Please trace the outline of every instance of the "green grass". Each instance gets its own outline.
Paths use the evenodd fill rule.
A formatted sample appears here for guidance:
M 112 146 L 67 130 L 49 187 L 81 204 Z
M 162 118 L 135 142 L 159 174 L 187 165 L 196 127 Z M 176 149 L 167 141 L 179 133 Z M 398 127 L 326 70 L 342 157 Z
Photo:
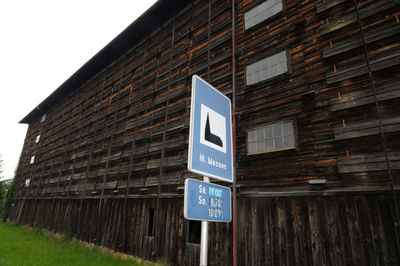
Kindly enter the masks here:
M 97 247 L 88 247 L 80 245 L 77 241 L 70 241 L 67 235 L 56 238 L 43 230 L 32 230 L 13 224 L 0 222 L 0 265 L 4 266 L 13 265 L 69 265 L 128 265 L 155 265 L 154 263 L 150 263 L 129 258 L 123 258 L 114 256 L 109 252 L 105 252 L 101 249 Z

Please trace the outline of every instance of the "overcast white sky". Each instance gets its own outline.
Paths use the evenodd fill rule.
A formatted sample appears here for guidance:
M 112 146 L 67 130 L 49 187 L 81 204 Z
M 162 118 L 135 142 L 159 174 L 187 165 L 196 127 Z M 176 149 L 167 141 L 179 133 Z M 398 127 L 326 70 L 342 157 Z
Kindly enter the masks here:
M 0 2 L 0 155 L 4 162 L 3 169 L 5 178 L 12 178 L 18 162 L 27 129 L 27 125 L 18 124 L 18 122 L 107 44 L 152 5 L 157 1 L 153 0 L 57 0 L 6 0 Z

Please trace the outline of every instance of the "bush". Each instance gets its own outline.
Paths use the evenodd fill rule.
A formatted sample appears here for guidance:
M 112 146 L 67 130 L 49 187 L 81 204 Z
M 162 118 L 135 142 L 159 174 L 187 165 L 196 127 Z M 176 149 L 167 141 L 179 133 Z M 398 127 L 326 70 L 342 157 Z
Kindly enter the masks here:
M 14 189 L 14 180 L 12 180 L 7 189 L 3 197 L 1 207 L 0 218 L 2 221 L 6 221 L 9 211 L 11 204 L 11 200 Z

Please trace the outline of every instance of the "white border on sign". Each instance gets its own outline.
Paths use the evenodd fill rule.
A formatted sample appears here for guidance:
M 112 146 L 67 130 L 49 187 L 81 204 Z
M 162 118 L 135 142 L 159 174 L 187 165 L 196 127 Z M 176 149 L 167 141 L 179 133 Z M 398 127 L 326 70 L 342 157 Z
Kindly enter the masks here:
M 235 169 L 233 167 L 233 148 L 232 131 L 231 127 L 231 134 L 227 137 L 231 139 L 226 141 L 230 141 L 231 149 L 231 172 L 232 172 L 231 176 L 232 180 L 214 175 L 198 170 L 192 168 L 193 144 L 193 128 L 195 101 L 196 77 L 198 78 L 209 86 L 213 88 L 214 87 L 197 75 L 192 75 L 192 82 L 191 105 L 190 118 L 189 137 L 188 160 L 188 170 L 192 172 L 219 180 L 230 183 L 234 183 L 234 173 Z M 215 89 L 215 91 L 228 100 L 231 107 L 231 100 L 225 95 L 219 91 Z M 232 127 L 232 110 L 233 109 L 229 108 L 229 118 L 230 124 Z

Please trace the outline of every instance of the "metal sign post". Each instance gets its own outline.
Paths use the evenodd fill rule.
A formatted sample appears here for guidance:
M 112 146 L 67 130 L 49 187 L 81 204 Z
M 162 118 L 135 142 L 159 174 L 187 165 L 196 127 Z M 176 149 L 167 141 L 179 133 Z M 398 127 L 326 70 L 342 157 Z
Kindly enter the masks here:
M 202 221 L 201 228 L 201 234 L 200 253 L 200 266 L 205 266 L 207 265 L 208 257 L 208 221 Z M 209 183 L 211 179 L 205 176 L 204 176 L 203 179 L 204 182 Z

